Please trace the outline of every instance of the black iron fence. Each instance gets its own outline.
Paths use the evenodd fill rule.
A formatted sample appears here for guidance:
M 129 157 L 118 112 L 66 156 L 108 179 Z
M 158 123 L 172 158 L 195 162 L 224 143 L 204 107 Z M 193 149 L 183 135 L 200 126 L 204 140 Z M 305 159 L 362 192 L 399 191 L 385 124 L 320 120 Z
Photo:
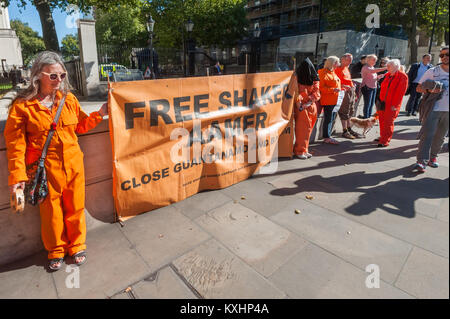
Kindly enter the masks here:
M 278 55 L 278 46 L 274 41 L 264 43 L 250 43 L 246 45 L 238 45 L 234 48 L 221 49 L 217 48 L 201 48 L 195 47 L 185 51 L 179 49 L 155 47 L 152 52 L 147 48 L 133 48 L 124 46 L 98 45 L 99 74 L 101 81 L 106 81 L 109 77 L 111 81 L 127 78 L 138 77 L 137 73 L 141 72 L 144 79 L 153 78 L 168 78 L 190 76 L 206 76 L 219 74 L 219 70 L 215 64 L 219 61 L 220 69 L 220 74 L 240 74 L 248 72 L 267 72 L 292 70 L 294 66 L 293 57 Z M 117 73 L 121 74 L 112 78 Z

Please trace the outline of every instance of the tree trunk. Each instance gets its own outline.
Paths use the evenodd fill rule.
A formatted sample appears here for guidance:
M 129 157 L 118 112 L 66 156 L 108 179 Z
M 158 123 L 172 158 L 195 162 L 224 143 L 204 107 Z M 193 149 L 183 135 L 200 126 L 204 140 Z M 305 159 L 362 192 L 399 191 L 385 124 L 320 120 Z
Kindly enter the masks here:
M 417 32 L 417 0 L 412 0 L 411 13 L 412 24 L 411 28 L 410 37 L 410 64 L 417 63 L 418 46 L 416 38 Z
M 52 16 L 52 12 L 48 0 L 33 0 L 33 3 L 37 10 L 39 14 L 42 28 L 43 35 L 43 39 L 47 50 L 51 50 L 53 51 L 60 52 L 59 44 L 55 26 L 54 20 Z

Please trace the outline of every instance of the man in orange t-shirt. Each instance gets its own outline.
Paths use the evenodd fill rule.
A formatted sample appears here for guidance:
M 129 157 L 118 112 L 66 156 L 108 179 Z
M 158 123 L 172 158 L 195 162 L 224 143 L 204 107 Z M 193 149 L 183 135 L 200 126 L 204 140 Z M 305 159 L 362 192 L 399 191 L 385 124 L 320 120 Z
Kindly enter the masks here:
M 362 138 L 362 135 L 356 132 L 351 129 L 351 124 L 350 119 L 353 115 L 355 111 L 356 93 L 355 87 L 351 78 L 351 74 L 348 67 L 352 62 L 353 58 L 352 54 L 346 52 L 340 59 L 340 66 L 335 69 L 335 72 L 341 81 L 341 85 L 345 92 L 344 98 L 338 113 L 342 123 L 343 131 L 342 136 L 349 139 Z

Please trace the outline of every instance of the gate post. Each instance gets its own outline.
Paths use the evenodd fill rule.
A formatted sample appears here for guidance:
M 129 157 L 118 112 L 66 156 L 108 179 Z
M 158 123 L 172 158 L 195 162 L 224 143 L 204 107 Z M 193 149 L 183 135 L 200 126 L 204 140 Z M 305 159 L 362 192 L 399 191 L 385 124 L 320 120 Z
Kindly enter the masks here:
M 82 79 L 81 94 L 85 97 L 98 95 L 100 94 L 99 85 L 99 70 L 95 29 L 95 20 L 87 19 L 80 19 L 78 29 L 82 75 Z

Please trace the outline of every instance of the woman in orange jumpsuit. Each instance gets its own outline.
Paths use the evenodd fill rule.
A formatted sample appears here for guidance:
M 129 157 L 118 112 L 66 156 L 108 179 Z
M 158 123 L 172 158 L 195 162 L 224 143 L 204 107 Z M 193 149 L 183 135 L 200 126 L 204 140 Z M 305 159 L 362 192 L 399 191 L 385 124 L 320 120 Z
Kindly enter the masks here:
M 18 188 L 24 189 L 25 183 L 28 179 L 25 167 L 39 159 L 50 128 L 62 97 L 66 95 L 65 102 L 45 159 L 45 166 L 48 184 L 48 195 L 40 205 L 41 229 L 41 235 L 44 246 L 48 252 L 49 266 L 50 270 L 57 270 L 61 267 L 66 254 L 71 255 L 78 266 L 86 261 L 86 227 L 84 211 L 85 189 L 83 154 L 79 146 L 76 133 L 83 133 L 95 127 L 107 113 L 107 103 L 103 104 L 98 112 L 93 112 L 89 116 L 81 110 L 79 102 L 69 90 L 70 86 L 66 69 L 60 57 L 55 52 L 43 51 L 36 58 L 31 71 L 31 83 L 29 87 L 19 94 L 10 107 L 4 133 L 6 143 L 9 173 L 8 182 L 12 193 Z
M 320 100 L 319 83 L 319 77 L 313 65 L 307 57 L 299 66 L 296 71 L 298 86 L 298 95 L 295 107 L 294 106 L 295 126 L 295 138 L 294 153 L 297 158 L 304 159 L 312 157 L 308 150 L 310 137 L 313 128 L 317 119 L 317 108 L 316 101 Z
M 398 115 L 400 110 L 403 98 L 408 86 L 408 77 L 404 72 L 399 69 L 401 65 L 399 59 L 392 59 L 387 64 L 388 73 L 385 74 L 385 77 L 381 85 L 380 94 L 380 99 L 385 105 L 384 110 L 378 110 L 380 131 L 380 137 L 378 143 L 378 147 L 387 147 L 392 137 L 394 130 L 394 122 Z

